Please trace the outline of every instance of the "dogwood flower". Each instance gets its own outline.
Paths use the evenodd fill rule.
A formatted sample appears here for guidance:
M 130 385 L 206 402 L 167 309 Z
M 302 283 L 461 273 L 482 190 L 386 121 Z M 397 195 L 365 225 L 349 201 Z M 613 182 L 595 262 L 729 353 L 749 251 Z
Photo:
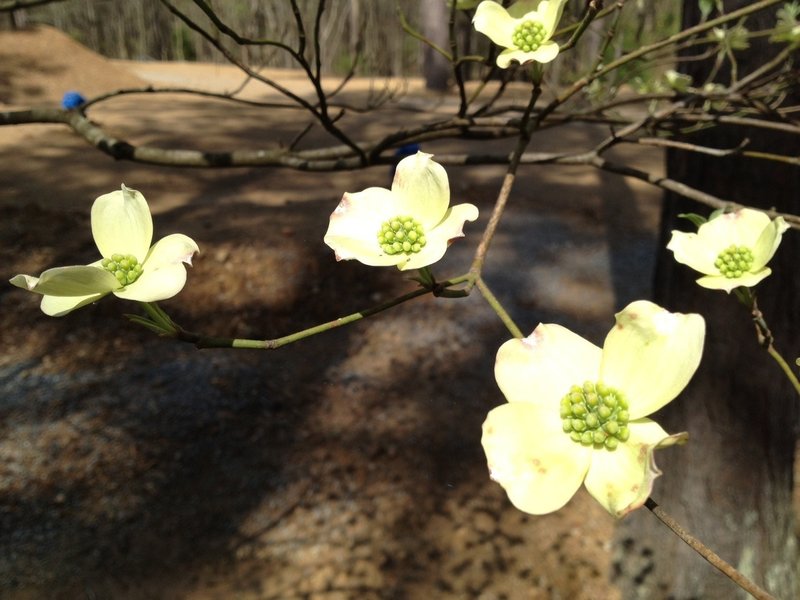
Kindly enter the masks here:
M 170 298 L 180 292 L 186 282 L 186 270 L 182 263 L 191 264 L 192 255 L 200 250 L 191 238 L 181 234 L 168 235 L 151 247 L 153 224 L 148 205 L 140 192 L 122 185 L 121 190 L 102 195 L 95 200 L 91 210 L 91 227 L 95 243 L 103 258 L 88 265 L 59 267 L 48 269 L 39 276 L 17 275 L 10 280 L 13 285 L 42 295 L 41 310 L 49 316 L 63 316 L 80 307 L 98 300 L 109 293 L 121 298 L 143 302 L 152 302 Z
M 337 260 L 355 259 L 364 264 L 374 266 L 396 266 L 401 270 L 422 268 L 440 260 L 451 242 L 462 235 L 464 221 L 474 221 L 478 216 L 478 209 L 472 204 L 449 205 L 450 198 L 448 177 L 444 168 L 432 160 L 432 156 L 421 151 L 398 162 L 390 190 L 378 187 L 372 187 L 357 193 L 344 193 L 342 200 L 331 215 L 328 229 L 323 241 L 335 251 Z
M 661 474 L 653 460 L 653 450 L 685 441 L 686 433 L 671 435 L 646 416 L 664 406 L 680 393 L 699 366 L 706 326 L 701 315 L 671 313 L 653 303 L 637 300 L 616 315 L 616 324 L 606 337 L 602 350 L 564 327 L 554 324 L 540 324 L 528 338 L 507 341 L 498 351 L 495 369 L 496 380 L 508 403 L 491 410 L 484 423 L 482 441 L 492 478 L 504 487 L 512 504 L 530 514 L 546 514 L 564 506 L 583 483 L 591 495 L 610 513 L 618 518 L 641 506 L 649 495 L 655 478 Z
M 508 68 L 512 60 L 524 64 L 533 61 L 544 63 L 552 61 L 560 51 L 558 45 L 550 39 L 554 33 L 561 16 L 566 0 L 520 0 L 507 9 L 493 0 L 484 0 L 477 8 L 473 18 L 473 24 L 476 30 L 484 34 L 499 46 L 505 48 L 496 59 L 496 64 L 501 68 Z
M 673 252 L 675 260 L 705 275 L 696 281 L 701 287 L 724 290 L 729 293 L 738 286 L 751 287 L 770 275 L 771 271 L 766 265 L 775 253 L 781 241 L 782 234 L 789 227 L 781 216 L 772 220 L 763 212 L 747 208 L 722 214 L 701 225 L 696 233 L 673 231 L 667 248 Z

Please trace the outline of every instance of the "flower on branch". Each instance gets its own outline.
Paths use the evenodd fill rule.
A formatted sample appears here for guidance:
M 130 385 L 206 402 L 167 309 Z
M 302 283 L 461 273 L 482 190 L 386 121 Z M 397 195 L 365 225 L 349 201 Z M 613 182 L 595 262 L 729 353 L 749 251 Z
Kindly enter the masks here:
M 142 302 L 153 302 L 171 298 L 181 291 L 186 281 L 186 270 L 182 263 L 191 264 L 192 255 L 200 249 L 191 238 L 181 234 L 174 234 L 164 237 L 151 247 L 153 228 L 152 219 L 148 205 L 140 192 L 122 185 L 121 190 L 102 195 L 95 200 L 91 210 L 91 225 L 94 241 L 103 258 L 85 266 L 71 266 L 48 269 L 39 276 L 17 275 L 10 280 L 13 285 L 43 295 L 41 306 L 43 312 L 51 316 L 61 316 L 112 293 L 120 298 Z
M 664 76 L 667 86 L 673 90 L 680 93 L 686 93 L 693 82 L 693 79 L 691 75 L 680 73 L 672 69 L 665 71 Z
M 398 162 L 390 191 L 376 186 L 353 194 L 346 192 L 331 216 L 324 242 L 335 251 L 337 260 L 356 260 L 370 266 L 396 266 L 401 270 L 417 269 L 433 264 L 442 258 L 448 246 L 455 238 L 462 237 L 464 221 L 474 221 L 478 216 L 478 209 L 472 204 L 461 204 L 450 207 L 449 181 L 445 169 L 433 160 L 430 154 L 418 152 Z
M 559 46 L 551 40 L 561 16 L 566 0 L 520 0 L 507 9 L 492 0 L 484 0 L 478 7 L 473 18 L 473 24 L 476 30 L 484 34 L 499 46 L 506 48 L 497 56 L 496 63 L 500 68 L 508 68 L 513 60 L 523 65 L 532 61 L 543 63 L 551 62 L 558 55 Z
M 800 3 L 795 0 L 790 3 L 784 4 L 777 12 L 777 21 L 774 33 L 770 38 L 770 41 L 783 41 L 791 43 L 795 43 L 800 42 Z
M 729 28 L 713 28 L 709 35 L 710 40 L 718 44 L 722 51 L 729 52 L 740 50 L 746 50 L 749 46 L 749 31 L 743 25 L 739 24 Z
M 655 478 L 661 475 L 653 460 L 653 450 L 686 441 L 687 433 L 671 435 L 646 416 L 666 405 L 682 391 L 700 364 L 706 325 L 701 315 L 672 313 L 652 303 L 637 300 L 616 315 L 616 324 L 606 337 L 602 350 L 564 327 L 554 324 L 540 324 L 528 338 L 507 341 L 498 351 L 495 368 L 497 382 L 508 402 L 490 411 L 484 423 L 482 441 L 492 478 L 503 486 L 515 507 L 530 514 L 545 514 L 562 508 L 583 483 L 591 495 L 613 516 L 620 517 L 643 505 L 649 495 Z
M 789 227 L 781 216 L 772 220 L 763 212 L 747 208 L 722 214 L 701 225 L 696 233 L 673 231 L 667 248 L 673 252 L 675 260 L 692 268 L 704 275 L 696 281 L 701 287 L 723 290 L 729 293 L 737 287 L 752 287 L 772 273 L 766 265 L 775 253 L 781 241 L 782 235 Z

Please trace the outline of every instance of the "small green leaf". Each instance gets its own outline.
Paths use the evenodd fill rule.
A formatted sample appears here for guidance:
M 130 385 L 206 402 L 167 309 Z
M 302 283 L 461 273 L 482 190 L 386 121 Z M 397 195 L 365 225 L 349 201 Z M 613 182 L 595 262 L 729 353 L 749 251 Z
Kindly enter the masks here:
M 140 315 L 128 314 L 123 315 L 132 322 L 142 326 L 161 336 L 174 337 L 174 331 L 165 330 L 162 326 Z
M 698 0 L 698 3 L 701 14 L 702 20 L 706 20 L 714 7 L 714 0 Z
M 678 215 L 678 217 L 686 219 L 692 222 L 695 226 L 699 228 L 699 227 L 707 222 L 706 218 L 698 214 L 694 213 L 683 213 Z

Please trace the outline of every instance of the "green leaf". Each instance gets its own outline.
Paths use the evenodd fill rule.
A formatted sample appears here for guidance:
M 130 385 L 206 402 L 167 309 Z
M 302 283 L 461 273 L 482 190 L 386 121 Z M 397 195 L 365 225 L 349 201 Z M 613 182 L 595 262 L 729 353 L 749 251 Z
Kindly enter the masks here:
M 174 337 L 174 331 L 166 330 L 160 325 L 140 315 L 128 314 L 123 315 L 132 322 L 140 325 L 161 336 Z
M 701 16 L 702 20 L 706 20 L 712 11 L 715 3 L 714 0 L 698 0 L 699 10 L 700 8 Z
M 678 217 L 686 219 L 692 222 L 698 229 L 702 225 L 707 222 L 706 218 L 698 214 L 694 213 L 683 213 L 678 215 Z

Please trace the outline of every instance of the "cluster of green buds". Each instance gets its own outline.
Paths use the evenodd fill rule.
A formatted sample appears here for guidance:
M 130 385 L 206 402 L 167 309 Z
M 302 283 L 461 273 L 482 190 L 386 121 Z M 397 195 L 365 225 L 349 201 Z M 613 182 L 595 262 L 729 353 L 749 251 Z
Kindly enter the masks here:
M 628 427 L 629 418 L 628 403 L 620 392 L 601 383 L 586 382 L 582 386 L 574 385 L 562 399 L 560 405 L 560 416 L 562 420 L 562 429 L 577 443 L 598 448 L 604 447 L 610 450 L 615 449 L 619 443 L 627 441 L 630 435 Z
M 738 246 L 734 244 L 730 246 L 720 253 L 714 264 L 721 274 L 730 279 L 740 278 L 744 273 L 748 272 L 752 266 L 754 258 L 751 250 L 744 246 Z
M 114 254 L 111 258 L 105 258 L 100 262 L 103 268 L 113 274 L 121 285 L 129 285 L 135 282 L 141 275 L 143 271 L 142 265 L 140 264 L 135 256 L 131 255 Z
M 537 21 L 527 20 L 516 27 L 512 36 L 512 40 L 515 47 L 525 52 L 532 52 L 538 49 L 545 39 L 546 34 L 544 25 Z
M 383 223 L 377 237 L 382 250 L 389 255 L 418 253 L 426 244 L 425 232 L 421 224 L 411 216 L 400 216 L 389 220 Z

